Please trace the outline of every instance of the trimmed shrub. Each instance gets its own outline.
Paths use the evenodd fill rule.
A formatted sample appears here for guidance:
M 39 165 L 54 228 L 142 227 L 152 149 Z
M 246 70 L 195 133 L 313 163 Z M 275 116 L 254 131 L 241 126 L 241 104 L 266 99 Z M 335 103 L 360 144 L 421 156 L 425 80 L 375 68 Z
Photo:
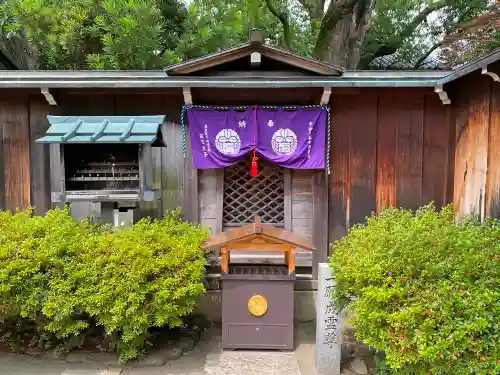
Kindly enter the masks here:
M 206 240 L 208 232 L 181 219 L 178 211 L 167 214 L 162 221 L 143 220 L 129 228 L 115 230 L 94 225 L 87 221 L 80 223 L 74 220 L 67 210 L 55 210 L 42 217 L 33 216 L 30 211 L 16 213 L 0 212 L 0 322 L 6 325 L 28 320 L 35 325 L 40 338 L 51 334 L 69 345 L 76 342 L 95 326 L 103 326 L 108 337 L 115 337 L 120 359 L 124 361 L 137 357 L 143 350 L 149 327 L 176 327 L 182 325 L 182 317 L 194 310 L 195 298 L 204 292 L 203 280 L 206 260 L 201 245 Z
M 451 205 L 439 212 L 431 205 L 422 208 L 415 213 L 405 209 L 388 209 L 378 216 L 368 217 L 366 225 L 354 225 L 347 236 L 334 245 L 330 263 L 336 275 L 337 285 L 335 298 L 339 307 L 348 307 L 354 311 L 353 322 L 358 338 L 366 344 L 386 352 L 388 365 L 398 374 L 500 374 L 500 226 L 497 220 L 489 220 L 482 225 L 470 219 L 456 225 Z

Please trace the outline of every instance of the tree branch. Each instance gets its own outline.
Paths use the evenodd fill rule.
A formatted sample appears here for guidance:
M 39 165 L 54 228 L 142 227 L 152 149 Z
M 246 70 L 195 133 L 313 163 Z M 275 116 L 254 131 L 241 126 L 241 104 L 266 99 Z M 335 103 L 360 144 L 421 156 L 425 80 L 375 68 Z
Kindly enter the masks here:
M 362 68 L 366 68 L 370 62 L 379 57 L 390 55 L 396 52 L 401 46 L 406 38 L 410 37 L 421 23 L 432 13 L 441 9 L 445 8 L 448 4 L 447 0 L 442 0 L 432 5 L 427 7 L 414 17 L 412 21 L 408 24 L 398 36 L 390 41 L 383 43 L 374 40 L 367 46 L 366 50 L 370 51 L 361 58 L 361 62 L 360 64 Z
M 436 43 L 435 43 L 429 50 L 418 59 L 414 66 L 414 69 L 418 69 L 427 58 L 438 48 L 444 44 L 443 41 L 441 41 Z
M 273 0 L 265 0 L 266 5 L 271 13 L 281 22 L 283 29 L 284 43 L 284 47 L 288 49 L 290 48 L 291 42 L 290 21 L 289 23 L 288 15 L 285 10 L 281 11 L 277 9 L 279 8 L 273 2 Z
M 301 5 L 305 8 L 312 22 L 313 19 L 319 20 L 323 17 L 325 2 L 325 0 L 298 0 Z
M 430 14 L 447 6 L 448 4 L 446 0 L 441 1 L 436 3 L 431 6 L 429 6 L 422 10 L 403 30 L 400 35 L 402 39 L 406 38 L 412 35 L 418 26 L 424 21 L 425 21 Z

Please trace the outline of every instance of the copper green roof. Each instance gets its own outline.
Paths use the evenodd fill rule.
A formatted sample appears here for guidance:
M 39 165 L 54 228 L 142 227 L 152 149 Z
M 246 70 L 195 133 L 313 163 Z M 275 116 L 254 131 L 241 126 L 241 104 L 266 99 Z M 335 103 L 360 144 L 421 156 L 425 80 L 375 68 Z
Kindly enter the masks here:
M 151 144 L 161 137 L 160 126 L 164 121 L 166 116 L 162 115 L 156 116 L 47 116 L 50 126 L 45 136 L 35 141 L 41 143 L 146 143 Z

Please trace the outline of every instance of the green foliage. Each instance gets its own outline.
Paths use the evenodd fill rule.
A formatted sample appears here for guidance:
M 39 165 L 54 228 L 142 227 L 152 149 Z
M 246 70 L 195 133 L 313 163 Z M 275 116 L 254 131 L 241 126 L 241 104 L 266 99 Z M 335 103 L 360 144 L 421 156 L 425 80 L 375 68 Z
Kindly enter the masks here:
M 323 50 L 339 51 L 331 59 L 342 61 L 351 49 L 362 45 L 357 68 L 402 68 L 421 67 L 432 52 L 443 64 L 450 63 L 449 42 L 445 42 L 445 36 L 451 34 L 460 25 L 468 22 L 486 11 L 491 0 L 381 0 L 374 2 L 374 9 L 369 1 L 336 1 L 330 13 L 340 15 L 332 26 L 324 12 L 332 2 L 300 0 L 190 0 L 186 5 L 180 0 L 0 0 L 0 38 L 5 37 L 12 42 L 26 37 L 37 53 L 40 67 L 44 69 L 146 69 L 161 68 L 179 61 L 220 51 L 248 41 L 248 33 L 251 28 L 263 29 L 268 44 L 286 47 L 304 56 L 324 56 Z M 469 60 L 500 43 L 498 32 L 493 26 L 479 41 L 464 36 L 457 38 L 467 46 L 461 60 Z M 351 35 L 346 28 L 367 9 L 367 18 L 371 19 L 371 27 L 365 27 Z M 388 55 L 389 59 L 378 59 Z M 288 36 L 285 41 L 285 29 Z
M 488 0 L 432 1 L 384 0 L 375 2 L 375 8 L 372 13 L 372 26 L 368 31 L 362 47 L 361 67 L 405 68 L 420 67 L 430 53 L 434 51 L 433 46 L 441 42 L 444 36 L 459 24 L 472 19 L 487 10 Z M 268 44 L 284 46 L 284 26 L 271 12 L 264 0 L 194 0 L 189 3 L 185 34 L 179 43 L 177 51 L 183 58 L 196 57 L 215 52 L 246 42 L 249 30 L 253 27 L 261 28 L 265 32 Z M 325 1 L 271 0 L 275 7 L 286 14 L 291 34 L 290 49 L 304 56 L 312 56 L 321 29 L 325 6 Z M 390 64 L 381 61 L 370 65 L 374 58 L 391 55 Z M 419 15 L 427 6 L 434 9 L 428 16 L 415 21 Z M 330 32 L 336 32 L 334 27 Z
M 178 44 L 177 51 L 184 59 L 202 56 L 242 44 L 248 42 L 249 31 L 253 28 L 263 29 L 267 43 L 274 45 L 283 45 L 283 26 L 276 17 L 272 15 L 263 0 L 196 0 L 189 3 L 185 27 L 186 31 Z M 300 22 L 307 22 L 305 13 L 295 6 L 293 21 L 291 25 L 294 36 L 290 49 L 304 55 L 311 55 L 314 37 L 304 32 L 308 25 L 301 26 Z M 282 7 L 287 7 L 288 2 L 283 1 Z
M 27 38 L 38 52 L 41 67 L 47 69 L 137 69 L 160 68 L 181 60 L 173 51 L 174 46 L 165 45 L 168 25 L 174 28 L 178 25 L 173 19 L 170 23 L 164 18 L 165 14 L 172 13 L 172 9 L 166 6 L 160 7 L 156 0 L 7 0 L 3 6 L 2 13 L 11 14 L 10 18 L 16 21 L 4 27 L 11 30 L 23 30 Z
M 182 220 L 178 211 L 168 214 L 162 221 L 141 221 L 132 227 L 116 231 L 94 225 L 86 221 L 79 223 L 72 218 L 67 211 L 55 210 L 42 217 L 33 216 L 29 211 L 16 213 L 0 212 L 0 322 L 18 322 L 26 318 L 34 322 L 40 335 L 51 334 L 67 342 L 73 341 L 95 325 L 104 327 L 108 336 L 118 336 L 118 349 L 121 360 L 126 361 L 141 354 L 149 327 L 174 327 L 181 325 L 181 318 L 192 311 L 196 297 L 204 292 L 203 282 L 205 259 L 201 246 L 208 235 L 207 231 Z
M 376 369 L 369 369 L 368 375 L 395 375 L 394 373 L 385 361 L 381 361 L 379 362 L 378 362 L 375 368 Z
M 388 364 L 399 374 L 424 374 L 429 373 L 442 375 L 479 374 L 500 374 L 500 368 L 500 222 L 491 219 L 482 225 L 470 219 L 459 224 L 455 223 L 452 208 L 448 206 L 439 212 L 431 205 L 422 208 L 415 213 L 401 209 L 388 209 L 379 216 L 369 217 L 366 225 L 355 225 L 346 237 L 334 245 L 330 264 L 336 275 L 337 282 L 336 301 L 341 306 L 346 306 L 355 312 L 353 322 L 358 336 L 364 343 L 386 352 Z

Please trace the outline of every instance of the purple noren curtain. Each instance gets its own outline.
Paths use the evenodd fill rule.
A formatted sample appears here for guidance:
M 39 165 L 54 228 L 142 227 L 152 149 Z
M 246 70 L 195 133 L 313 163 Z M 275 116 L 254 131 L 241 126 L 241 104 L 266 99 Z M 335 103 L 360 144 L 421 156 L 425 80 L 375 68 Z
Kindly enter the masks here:
M 327 118 L 327 111 L 321 108 L 305 108 L 287 109 L 279 108 L 273 109 L 249 107 L 245 110 L 230 108 L 226 110 L 220 110 L 213 108 L 191 108 L 187 111 L 194 167 L 199 169 L 222 168 L 233 164 L 246 154 L 255 149 L 263 157 L 284 167 L 298 169 L 323 169 L 325 165 L 325 129 Z

